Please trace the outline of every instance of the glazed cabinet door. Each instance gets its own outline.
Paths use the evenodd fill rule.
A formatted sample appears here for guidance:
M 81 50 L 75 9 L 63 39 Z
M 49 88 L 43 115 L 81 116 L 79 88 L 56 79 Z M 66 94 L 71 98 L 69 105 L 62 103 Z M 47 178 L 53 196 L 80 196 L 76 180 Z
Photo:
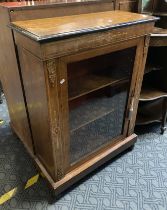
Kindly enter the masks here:
M 63 118 L 63 131 L 68 153 L 67 157 L 70 167 L 76 165 L 89 159 L 105 148 L 110 147 L 127 136 L 129 124 L 133 109 L 133 99 L 135 92 L 134 87 L 135 89 L 138 68 L 140 67 L 139 58 L 141 56 L 143 39 L 137 39 L 129 41 L 117 45 L 104 47 L 74 55 L 64 57 L 59 60 L 60 75 L 61 103 Z

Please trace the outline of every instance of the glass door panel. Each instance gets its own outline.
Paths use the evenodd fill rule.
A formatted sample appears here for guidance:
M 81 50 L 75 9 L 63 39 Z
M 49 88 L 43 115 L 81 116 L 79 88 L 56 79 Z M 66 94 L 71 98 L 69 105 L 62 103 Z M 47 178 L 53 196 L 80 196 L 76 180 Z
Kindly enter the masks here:
M 69 108 L 70 112 L 69 116 L 70 132 L 70 164 L 75 163 L 109 143 L 114 142 L 115 139 L 123 134 L 124 122 L 128 96 L 135 56 L 136 47 L 130 48 L 111 53 L 72 63 L 67 64 Z

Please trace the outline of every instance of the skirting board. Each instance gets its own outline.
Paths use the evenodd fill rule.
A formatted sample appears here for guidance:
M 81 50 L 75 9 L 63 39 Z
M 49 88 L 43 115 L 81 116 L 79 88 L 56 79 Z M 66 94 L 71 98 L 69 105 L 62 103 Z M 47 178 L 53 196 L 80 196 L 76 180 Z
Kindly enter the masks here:
M 47 172 L 44 167 L 41 163 L 37 157 L 34 158 L 40 170 L 41 170 L 45 177 L 49 182 L 52 187 L 55 191 L 55 195 L 57 195 L 59 194 L 84 177 L 92 171 L 94 170 L 109 160 L 113 158 L 125 150 L 134 145 L 137 139 L 137 135 L 136 134 L 132 134 L 132 135 L 124 139 L 111 148 L 109 148 L 97 156 L 93 158 L 81 165 L 76 168 L 68 173 L 60 180 L 56 182 L 55 182 Z

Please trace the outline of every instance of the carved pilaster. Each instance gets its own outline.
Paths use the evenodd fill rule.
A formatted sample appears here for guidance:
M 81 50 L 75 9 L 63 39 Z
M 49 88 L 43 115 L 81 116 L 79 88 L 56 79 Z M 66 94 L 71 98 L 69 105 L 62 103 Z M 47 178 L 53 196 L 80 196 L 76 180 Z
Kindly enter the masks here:
M 59 134 L 60 136 L 60 130 L 58 126 L 58 119 L 57 112 L 54 110 L 52 113 L 52 119 L 50 123 L 51 131 L 50 129 L 53 144 L 54 152 L 55 167 L 55 171 L 56 179 L 58 182 L 64 175 L 63 168 L 63 164 L 62 159 L 63 159 L 62 155 L 64 154 L 63 151 L 62 147 L 62 143 Z
M 52 88 L 53 87 L 55 86 L 56 75 L 57 65 L 56 60 L 52 59 L 54 60 L 49 60 L 46 62 L 48 74 L 49 82 Z

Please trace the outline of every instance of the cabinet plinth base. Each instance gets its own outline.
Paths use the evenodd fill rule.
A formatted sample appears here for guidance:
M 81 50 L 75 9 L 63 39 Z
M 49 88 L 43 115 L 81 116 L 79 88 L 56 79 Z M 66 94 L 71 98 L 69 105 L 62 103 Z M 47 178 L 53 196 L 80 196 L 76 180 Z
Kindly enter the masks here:
M 114 146 L 108 149 L 101 153 L 97 156 L 91 159 L 78 167 L 66 174 L 64 178 L 57 182 L 55 182 L 47 172 L 44 167 L 36 156 L 34 158 L 39 168 L 42 172 L 47 180 L 51 186 L 55 191 L 55 195 L 57 195 L 59 194 L 68 188 L 76 182 L 83 178 L 83 177 L 103 164 L 116 156 L 125 150 L 133 146 L 135 143 L 137 139 L 137 135 L 135 134 L 133 134 L 119 142 Z

